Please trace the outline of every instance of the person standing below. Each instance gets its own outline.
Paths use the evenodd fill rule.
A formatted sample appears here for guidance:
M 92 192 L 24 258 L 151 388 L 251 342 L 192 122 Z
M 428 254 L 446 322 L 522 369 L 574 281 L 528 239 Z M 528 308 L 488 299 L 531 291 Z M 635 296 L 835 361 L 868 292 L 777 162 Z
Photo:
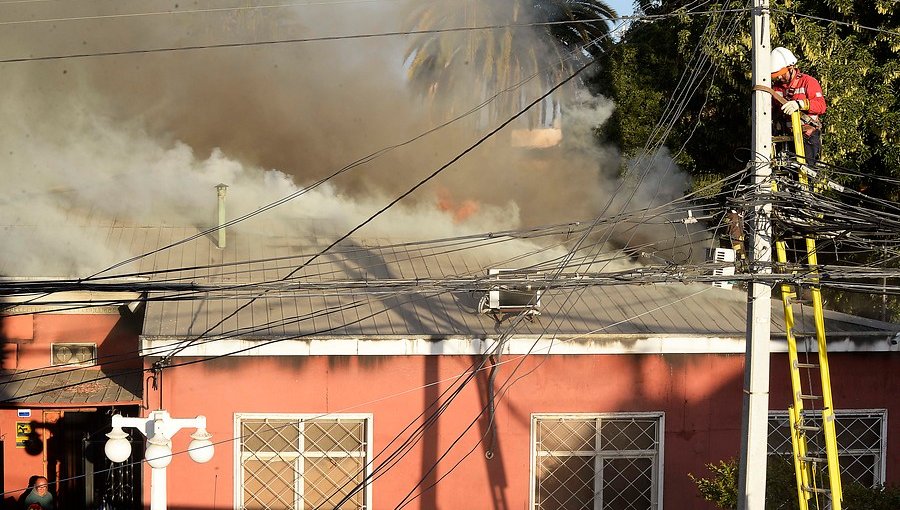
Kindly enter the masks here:
M 786 117 L 779 120 L 776 125 L 776 131 L 783 133 L 790 133 L 790 115 L 797 111 L 801 111 L 801 126 L 803 133 L 804 151 L 807 164 L 814 165 L 821 155 L 822 147 L 821 135 L 822 123 L 820 117 L 826 110 L 826 103 L 820 83 L 813 77 L 799 71 L 796 67 L 797 59 L 789 49 L 778 47 L 771 52 L 771 71 L 772 85 L 775 92 L 787 101 L 779 107 Z M 773 114 L 774 119 L 779 117 Z
M 53 497 L 48 488 L 48 478 L 41 476 L 33 477 L 33 484 L 32 489 L 23 500 L 23 508 L 26 510 L 53 510 L 54 506 Z

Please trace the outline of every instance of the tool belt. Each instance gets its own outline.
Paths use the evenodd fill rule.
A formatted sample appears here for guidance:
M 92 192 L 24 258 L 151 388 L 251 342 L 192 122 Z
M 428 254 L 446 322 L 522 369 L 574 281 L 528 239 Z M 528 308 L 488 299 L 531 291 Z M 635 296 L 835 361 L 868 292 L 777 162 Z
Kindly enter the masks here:
M 800 119 L 801 119 L 803 135 L 807 137 L 811 136 L 815 131 L 822 128 L 823 124 L 820 118 L 801 112 Z M 764 91 L 769 93 L 780 105 L 784 105 L 788 100 L 774 91 L 772 88 L 761 85 L 755 85 L 752 90 L 759 91 Z
M 804 126 L 812 126 L 813 130 L 817 129 L 821 129 L 823 125 L 821 120 L 818 116 L 814 117 L 810 115 L 801 112 L 800 118 Z

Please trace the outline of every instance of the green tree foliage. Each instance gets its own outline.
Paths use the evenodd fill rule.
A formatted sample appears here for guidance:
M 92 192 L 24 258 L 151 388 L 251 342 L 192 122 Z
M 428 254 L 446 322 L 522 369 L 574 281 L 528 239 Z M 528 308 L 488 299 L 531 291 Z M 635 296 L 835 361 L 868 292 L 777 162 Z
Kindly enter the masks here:
M 645 147 L 652 134 L 666 133 L 665 144 L 677 155 L 676 162 L 695 177 L 730 173 L 743 166 L 735 154 L 742 147 L 748 147 L 750 97 L 748 16 L 744 11 L 708 15 L 683 15 L 635 22 L 617 44 L 601 58 L 601 71 L 593 82 L 594 90 L 614 100 L 617 108 L 602 134 L 610 141 L 619 145 L 626 156 L 634 155 Z M 679 13 L 680 2 L 664 2 L 660 5 L 643 2 L 643 10 L 651 15 Z M 741 9 L 745 3 L 736 1 L 710 5 L 709 9 Z M 656 125 L 666 112 L 669 123 L 660 131 Z M 695 79 L 692 85 L 684 86 L 691 77 Z
M 681 96 L 673 96 L 682 74 L 699 71 L 687 67 L 696 51 L 705 55 L 714 72 L 697 86 L 698 90 L 675 121 L 666 144 L 675 149 L 688 141 L 679 163 L 692 174 L 723 174 L 742 165 L 733 155 L 749 143 L 751 91 L 749 18 L 747 12 L 716 14 L 685 14 L 677 17 L 636 22 L 608 54 L 602 56 L 603 70 L 595 84 L 597 91 L 615 100 L 618 111 L 604 134 L 630 154 L 642 147 L 668 99 L 678 100 Z M 830 107 L 825 117 L 824 158 L 827 162 L 878 175 L 900 177 L 900 58 L 900 3 L 887 0 L 862 1 L 844 0 L 772 0 L 772 44 L 790 47 L 799 58 L 799 67 L 820 79 Z M 642 0 L 639 4 L 646 14 L 678 13 L 688 3 L 684 0 Z M 742 17 L 740 30 L 733 32 L 711 32 L 719 17 Z M 746 3 L 728 1 L 708 4 L 703 10 L 741 9 Z M 896 189 L 884 191 L 897 199 Z M 739 153 L 745 162 L 749 153 Z
M 692 474 L 688 475 L 697 486 L 700 496 L 705 500 L 724 510 L 733 510 L 737 508 L 737 500 L 739 467 L 737 459 L 733 458 L 705 465 L 711 476 L 706 478 L 696 476 Z M 766 495 L 766 510 L 795 510 L 799 508 L 792 464 L 786 459 L 778 457 L 769 457 L 767 468 Z
M 665 144 L 677 155 L 676 162 L 694 178 L 695 183 L 705 183 L 739 170 L 750 159 L 751 57 L 750 18 L 744 2 L 726 0 L 704 5 L 703 11 L 739 10 L 732 12 L 697 14 L 684 11 L 694 4 L 687 0 L 639 0 L 639 7 L 648 15 L 675 15 L 636 21 L 616 45 L 601 57 L 602 70 L 593 84 L 596 91 L 614 100 L 617 110 L 600 135 L 619 146 L 626 155 L 637 154 L 655 134 L 665 133 Z M 900 186 L 873 185 L 872 176 L 900 178 L 900 2 L 889 0 L 771 0 L 772 46 L 785 46 L 797 54 L 799 69 L 820 79 L 828 105 L 825 121 L 823 162 L 858 172 L 858 176 L 836 172 L 829 177 L 872 196 L 895 201 L 900 200 Z M 900 317 L 900 301 L 892 296 L 883 306 L 873 306 L 871 295 L 825 291 L 831 308 L 880 319 L 884 308 L 888 320 Z M 820 253 L 820 263 L 879 264 L 889 253 L 864 252 L 838 258 L 827 249 Z M 697 83 L 682 94 L 684 76 L 702 76 Z M 739 30 L 726 30 L 723 21 L 739 19 Z M 663 116 L 673 104 L 679 107 L 677 115 Z M 656 126 L 663 119 L 663 130 Z
M 712 503 L 718 508 L 725 510 L 737 509 L 738 463 L 735 458 L 705 465 L 710 475 L 706 477 L 699 477 L 692 474 L 688 475 L 697 486 L 699 494 L 703 499 Z M 766 487 L 766 502 L 765 506 L 767 510 L 799 510 L 797 486 L 791 458 L 770 456 L 768 460 Z M 892 510 L 900 508 L 900 488 L 890 488 L 879 486 L 872 488 L 856 483 L 851 483 L 843 487 L 843 507 L 851 509 L 884 510 Z M 810 500 L 809 509 L 816 509 L 814 500 Z
M 786 0 L 777 2 L 773 15 L 773 42 L 796 50 L 801 68 L 818 77 L 823 87 L 829 107 L 825 116 L 824 161 L 855 170 L 867 175 L 897 178 L 900 174 L 900 97 L 897 92 L 900 87 L 900 3 L 882 0 L 866 1 L 838 0 L 821 1 L 807 0 Z M 895 297 L 888 298 L 883 304 L 873 301 L 870 294 L 826 291 L 831 307 L 851 313 L 877 318 L 896 319 L 900 305 Z M 870 195 L 895 201 L 900 199 L 900 188 L 895 186 L 873 185 L 870 177 L 831 177 Z M 841 260 L 845 264 L 879 264 L 885 253 L 863 252 Z M 832 262 L 826 254 L 825 263 Z
M 698 477 L 689 473 L 690 478 L 697 486 L 699 492 L 703 499 L 712 503 L 719 508 L 729 510 L 737 508 L 737 489 L 738 467 L 736 459 L 722 460 L 717 463 L 705 464 L 711 475 L 707 478 Z
M 489 2 L 470 0 L 447 0 L 439 2 L 418 2 L 407 24 L 412 31 L 427 31 L 470 27 L 474 29 L 436 33 L 423 33 L 413 36 L 405 57 L 409 81 L 418 91 L 436 103 L 455 111 L 454 98 L 463 98 L 465 109 L 502 91 L 511 91 L 490 104 L 491 118 L 504 117 L 531 101 L 573 71 L 580 63 L 600 53 L 607 44 L 612 20 L 618 14 L 602 0 L 500 0 Z M 539 23 L 588 20 L 582 23 L 541 25 Z M 536 124 L 542 112 L 536 110 L 531 117 Z M 485 26 L 498 27 L 479 31 L 473 28 Z
M 784 0 L 775 2 L 773 42 L 796 50 L 802 68 L 819 78 L 829 104 L 826 120 L 824 153 L 827 161 L 871 174 L 896 177 L 900 175 L 900 101 L 897 94 L 900 83 L 900 3 L 885 0 L 863 1 L 841 0 Z M 893 199 L 897 198 L 897 190 L 884 190 Z
M 900 508 L 900 489 L 881 486 L 874 488 L 868 488 L 858 484 L 851 484 L 844 489 L 844 501 L 854 504 L 851 508 L 855 508 L 871 510 L 895 510 Z

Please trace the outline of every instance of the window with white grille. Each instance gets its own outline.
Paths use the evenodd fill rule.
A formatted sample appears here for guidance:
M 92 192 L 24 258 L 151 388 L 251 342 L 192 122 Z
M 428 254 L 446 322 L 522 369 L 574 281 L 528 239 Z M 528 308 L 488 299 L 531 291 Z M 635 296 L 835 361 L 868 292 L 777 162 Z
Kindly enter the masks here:
M 886 456 L 887 410 L 879 410 L 837 410 L 835 414 L 835 425 L 840 465 L 843 483 L 858 482 L 869 487 L 885 483 L 885 462 Z M 792 449 L 788 416 L 786 412 L 774 412 L 769 414 L 768 446 L 769 455 L 792 456 Z M 809 447 L 811 452 L 818 449 L 814 441 Z M 823 452 L 825 445 L 820 445 Z M 814 420 L 811 425 L 818 424 Z
M 362 485 L 368 473 L 371 454 L 371 415 L 287 415 L 237 414 L 236 418 L 238 463 L 236 475 L 236 498 L 241 509 L 254 510 L 299 510 L 336 507 L 341 500 L 343 509 L 370 509 L 371 487 Z
M 662 443 L 664 418 L 662 413 L 617 413 L 613 414 L 598 414 L 532 415 L 532 495 L 532 509 L 625 510 L 651 510 L 660 508 L 662 473 Z

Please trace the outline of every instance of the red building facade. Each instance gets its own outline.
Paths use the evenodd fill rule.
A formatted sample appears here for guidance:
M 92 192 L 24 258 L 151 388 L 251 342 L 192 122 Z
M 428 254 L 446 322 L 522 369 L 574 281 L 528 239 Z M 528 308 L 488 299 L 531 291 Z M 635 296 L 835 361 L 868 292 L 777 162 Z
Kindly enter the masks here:
M 601 500 L 599 508 L 713 508 L 701 500 L 688 474 L 705 475 L 704 464 L 739 456 L 743 359 L 741 353 L 673 353 L 622 354 L 578 354 L 556 355 L 512 353 L 502 356 L 495 378 L 495 413 L 489 414 L 489 369 L 480 370 L 455 396 L 453 391 L 480 361 L 478 356 L 450 355 L 386 356 L 371 355 L 249 356 L 213 360 L 176 367 L 163 377 L 163 401 L 173 416 L 205 415 L 218 451 L 209 465 L 196 466 L 185 455 L 170 465 L 170 506 L 192 509 L 198 490 L 228 508 L 303 508 L 302 503 L 327 508 L 358 488 L 345 508 L 516 508 L 568 508 L 587 493 Z M 835 400 L 842 407 L 839 420 L 855 430 L 865 427 L 844 467 L 855 479 L 897 484 L 898 446 L 886 441 L 899 431 L 887 417 L 899 404 L 880 389 L 896 382 L 897 356 L 884 352 L 832 353 Z M 786 353 L 773 354 L 770 406 L 772 410 L 770 441 L 778 448 L 779 427 L 790 400 Z M 319 436 L 343 434 L 344 446 L 321 449 L 311 433 L 304 450 L 304 431 L 313 425 Z
M 4 352 L 0 388 L 0 433 L 2 440 L 2 480 L 5 506 L 15 508 L 35 476 L 47 477 L 59 508 L 97 508 L 104 497 L 110 500 L 115 485 L 128 484 L 127 499 L 133 501 L 140 496 L 140 471 L 135 469 L 107 473 L 110 463 L 102 455 L 110 415 L 115 412 L 138 414 L 141 406 L 142 363 L 138 353 L 142 316 L 124 306 L 110 305 L 108 300 L 120 300 L 127 297 L 121 294 L 101 296 L 78 293 L 62 295 L 24 298 L 21 304 L 9 303 L 0 319 L 0 336 Z M 42 304 L 51 300 L 69 302 L 65 305 Z
M 204 239 L 176 245 L 197 231 L 173 228 L 153 235 L 152 245 L 131 236 L 118 236 L 139 246 L 174 246 L 163 261 L 142 257 L 133 271 L 147 276 L 127 295 L 95 294 L 56 300 L 78 305 L 67 313 L 48 303 L 14 304 L 2 318 L 5 357 L 0 432 L 3 436 L 3 481 L 7 499 L 19 497 L 30 475 L 45 474 L 64 508 L 148 507 L 153 493 L 143 434 L 129 429 L 133 455 L 126 464 L 111 464 L 102 452 L 113 414 L 143 416 L 160 407 L 177 419 L 204 415 L 217 452 L 209 463 L 196 464 L 186 455 L 191 429 L 170 436 L 174 459 L 166 469 L 168 509 L 406 508 L 541 509 L 709 509 L 688 474 L 705 475 L 704 465 L 739 455 L 747 296 L 705 285 L 620 285 L 544 291 L 534 303 L 496 310 L 490 280 L 480 288 L 421 290 L 423 282 L 497 275 L 492 262 L 434 251 L 423 254 L 394 246 L 341 244 L 313 264 L 302 263 L 321 248 L 309 240 L 231 235 L 228 248 L 218 249 Z M 900 401 L 889 389 L 898 384 L 897 326 L 829 312 L 826 317 L 845 478 L 869 484 L 900 482 L 895 422 Z M 769 444 L 772 454 L 788 452 L 785 415 L 790 394 L 781 304 L 773 302 Z M 12 439 L 23 410 L 29 410 L 40 449 L 18 448 Z M 260 275 L 270 287 L 243 291 L 248 275 Z M 798 330 L 810 331 L 809 315 L 797 311 Z M 80 347 L 92 346 L 92 355 L 77 355 Z

